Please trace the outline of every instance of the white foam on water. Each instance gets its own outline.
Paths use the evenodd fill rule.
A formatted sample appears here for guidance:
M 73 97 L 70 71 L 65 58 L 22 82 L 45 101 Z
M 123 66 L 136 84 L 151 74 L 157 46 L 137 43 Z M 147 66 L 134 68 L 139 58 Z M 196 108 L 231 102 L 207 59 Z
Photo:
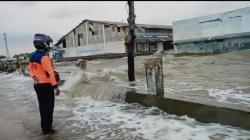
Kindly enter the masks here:
M 87 80 L 91 80 L 93 78 L 98 76 L 96 75 L 98 74 L 94 73 L 88 71 L 85 71 L 85 72 L 87 79 Z
M 179 117 L 174 115 L 170 115 L 154 107 L 146 108 L 137 104 L 122 104 L 100 101 L 95 101 L 89 98 L 82 98 L 78 105 L 74 110 L 74 116 L 68 120 L 75 120 L 74 126 L 76 130 L 81 128 L 90 127 L 91 130 L 87 136 L 93 139 L 115 139 L 117 135 L 126 139 L 129 135 L 133 140 L 137 137 L 141 137 L 145 139 L 153 140 L 157 139 L 162 140 L 182 140 L 186 139 L 199 140 L 209 140 L 218 138 L 222 140 L 235 140 L 237 139 L 246 140 L 250 138 L 250 131 L 242 130 L 241 129 L 228 126 L 210 123 L 211 124 L 206 124 L 200 123 L 186 116 Z
M 209 90 L 208 88 L 209 96 L 213 97 L 219 102 L 223 102 L 234 103 L 238 104 L 240 103 L 248 105 L 250 104 L 250 94 L 246 93 L 245 93 L 239 89 L 216 89 L 210 88 Z M 231 101 L 229 100 L 233 100 L 233 102 Z
M 107 68 L 104 68 L 101 73 L 104 74 L 116 73 L 127 74 L 126 72 L 127 68 L 127 66 L 125 65 L 121 65 L 115 68 L 109 68 L 111 67 Z
M 80 72 L 71 72 L 70 74 L 65 81 L 65 82 L 62 87 L 63 92 L 64 91 L 67 91 L 74 87 L 77 83 L 82 82 L 80 81 L 84 79 L 82 78 L 86 78 L 83 80 L 87 80 L 86 75 L 87 74 L 83 71 L 78 71 Z
M 24 76 L 19 74 L 19 72 L 14 72 L 12 73 L 7 73 L 9 74 L 1 73 L 0 74 L 0 79 L 3 80 L 7 80 L 11 82 L 14 81 L 23 82 L 32 81 L 32 79 L 28 76 Z
M 172 88 L 166 87 L 164 87 L 164 93 L 169 94 L 174 94 L 175 92 L 176 91 Z
M 32 93 L 34 93 L 35 92 L 33 86 L 33 80 L 30 78 L 32 77 L 20 75 L 18 72 L 16 72 L 7 74 L 1 73 L 0 76 L 0 80 L 1 88 L 4 88 L 0 90 L 0 92 L 4 93 L 5 95 L 9 97 L 8 100 L 18 100 L 22 99 L 35 98 L 36 95 Z
M 100 64 L 102 62 L 99 60 L 91 60 L 93 61 L 88 61 L 88 63 L 96 64 Z

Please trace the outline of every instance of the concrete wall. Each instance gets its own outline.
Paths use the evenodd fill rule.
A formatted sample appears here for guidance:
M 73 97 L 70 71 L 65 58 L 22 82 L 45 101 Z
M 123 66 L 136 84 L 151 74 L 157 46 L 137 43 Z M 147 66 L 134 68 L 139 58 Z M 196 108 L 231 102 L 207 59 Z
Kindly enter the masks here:
M 75 33 L 71 32 L 65 37 L 66 45 L 66 47 L 73 47 L 74 46 L 73 41 L 74 34 Z
M 232 11 L 216 14 L 201 17 L 183 20 L 174 22 L 173 25 L 173 41 L 177 41 L 184 40 L 200 38 L 205 37 L 209 37 L 222 35 L 229 34 L 246 32 L 250 32 L 249 23 L 250 25 L 250 7 L 245 8 Z
M 250 49 L 250 37 L 242 37 L 238 38 L 225 39 L 206 41 L 192 42 L 177 44 L 175 44 L 175 52 L 178 53 L 215 53 L 226 52 L 234 50 L 249 49 Z
M 227 105 L 229 104 L 216 102 L 199 101 L 197 102 L 192 99 L 186 100 L 188 99 L 182 98 L 165 97 L 163 98 L 161 97 L 148 94 L 144 94 L 132 92 L 128 92 L 126 96 L 126 102 L 131 103 L 138 103 L 145 106 L 150 107 L 154 106 L 168 113 L 177 115 L 181 116 L 186 115 L 200 122 L 207 123 L 218 123 L 226 125 L 229 125 L 237 127 L 241 127 L 246 129 L 250 129 L 250 114 L 249 110 L 241 108 L 237 106 Z
M 75 47 L 65 48 L 63 55 L 64 59 L 66 57 L 86 56 L 99 54 L 108 53 L 125 53 L 125 50 L 124 41 L 117 41 L 115 42 L 109 42 L 105 44 L 105 45 L 101 43 L 99 44 L 85 46 L 81 46 Z
M 126 27 L 118 27 L 115 25 L 109 25 L 105 26 L 105 24 L 97 22 L 87 21 L 86 21 L 81 24 L 74 30 L 65 36 L 66 43 L 66 47 L 64 50 L 63 57 L 67 57 L 84 56 L 99 54 L 104 53 L 125 53 L 125 48 L 124 43 L 125 39 L 125 35 L 127 31 Z M 94 32 L 94 36 L 92 33 L 89 29 L 90 26 L 93 30 Z M 81 38 L 78 37 L 78 34 L 83 34 L 83 37 Z M 118 28 L 120 28 L 119 32 Z

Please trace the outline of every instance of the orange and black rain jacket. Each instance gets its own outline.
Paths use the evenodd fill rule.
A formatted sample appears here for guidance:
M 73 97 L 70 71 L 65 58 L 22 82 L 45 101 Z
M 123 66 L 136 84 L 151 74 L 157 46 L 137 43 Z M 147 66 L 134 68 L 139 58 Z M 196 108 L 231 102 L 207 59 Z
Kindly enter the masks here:
M 34 77 L 37 78 L 38 82 L 38 84 L 46 83 L 50 83 L 53 87 L 53 88 L 57 88 L 57 82 L 55 76 L 52 59 L 49 57 L 48 53 L 47 53 L 43 51 L 37 50 L 30 55 L 30 60 L 28 68 L 30 77 Z

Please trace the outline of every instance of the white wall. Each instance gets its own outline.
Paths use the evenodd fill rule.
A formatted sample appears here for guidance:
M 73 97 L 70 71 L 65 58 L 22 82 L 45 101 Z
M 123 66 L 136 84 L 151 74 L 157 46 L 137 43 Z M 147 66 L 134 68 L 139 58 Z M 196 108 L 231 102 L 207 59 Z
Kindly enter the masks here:
M 173 25 L 173 40 L 176 41 L 181 40 L 194 39 L 204 37 L 209 37 L 222 35 L 227 34 L 250 32 L 250 27 L 249 29 L 250 21 L 250 7 L 245 8 L 232 11 L 216 14 L 201 17 L 184 20 L 174 22 Z M 217 20 L 215 19 L 219 19 L 218 21 L 214 21 L 212 20 Z
M 86 46 L 72 47 L 68 48 L 64 48 L 65 52 L 64 51 L 63 57 L 67 57 L 84 56 L 93 55 L 97 54 L 112 53 L 125 53 L 125 50 L 124 41 L 117 41 L 119 42 L 106 43 L 104 47 L 104 44 L 99 44 Z

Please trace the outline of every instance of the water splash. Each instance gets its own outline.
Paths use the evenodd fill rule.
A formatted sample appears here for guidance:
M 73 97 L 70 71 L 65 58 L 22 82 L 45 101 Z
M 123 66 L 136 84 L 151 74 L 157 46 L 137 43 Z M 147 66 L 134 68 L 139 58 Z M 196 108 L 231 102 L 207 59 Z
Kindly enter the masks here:
M 108 85 L 100 84 L 91 85 L 89 84 L 85 84 L 80 87 L 79 91 L 74 93 L 74 96 L 80 96 L 78 95 L 85 97 L 90 97 L 95 100 L 108 101 L 119 103 L 125 103 L 126 94 L 127 92 L 126 88 L 118 87 L 113 87 Z
M 118 87 L 112 86 L 108 84 L 100 83 L 89 83 L 90 79 L 94 77 L 92 73 L 86 71 L 82 71 L 84 72 L 72 73 L 66 81 L 62 88 L 62 90 L 66 95 L 66 96 L 74 98 L 77 97 L 90 97 L 95 100 L 105 101 L 109 101 L 119 103 L 125 103 L 126 93 L 127 93 L 127 89 L 123 87 Z
M 245 93 L 242 91 L 238 89 L 213 89 L 212 88 L 208 89 L 209 92 L 209 96 L 214 97 L 218 102 L 222 102 L 238 104 L 240 103 L 244 104 L 248 106 L 250 102 L 250 95 L 249 93 Z

